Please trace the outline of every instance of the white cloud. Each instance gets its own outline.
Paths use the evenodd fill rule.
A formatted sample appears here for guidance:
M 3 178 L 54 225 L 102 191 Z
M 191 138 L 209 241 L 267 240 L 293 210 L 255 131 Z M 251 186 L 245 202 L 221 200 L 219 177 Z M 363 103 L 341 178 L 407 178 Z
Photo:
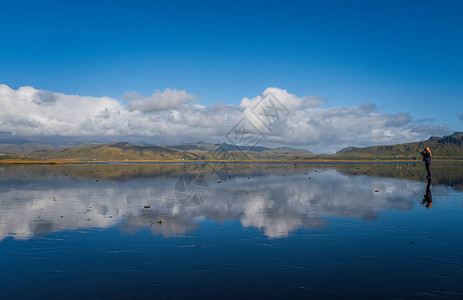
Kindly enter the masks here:
M 187 91 L 166 88 L 163 92 L 158 90 L 154 93 L 148 97 L 144 97 L 136 92 L 131 92 L 124 94 L 123 98 L 130 101 L 128 104 L 128 108 L 131 110 L 137 110 L 143 112 L 153 112 L 179 108 L 183 105 L 197 100 L 195 96 L 186 92 Z
M 68 95 L 38 90 L 28 86 L 22 87 L 17 90 L 14 90 L 5 85 L 0 85 L 0 128 L 4 131 L 9 131 L 16 135 L 56 135 L 71 136 L 86 135 L 90 134 L 81 125 L 89 120 L 99 119 L 102 112 L 108 111 L 114 114 L 123 108 L 118 100 L 107 97 L 87 97 L 75 95 Z
M 309 107 L 317 107 L 325 103 L 320 98 L 316 97 L 297 97 L 296 95 L 288 93 L 286 90 L 272 87 L 274 88 L 268 88 L 264 90 L 263 94 L 250 99 L 246 97 L 241 100 L 240 106 L 242 107 L 251 109 L 253 107 L 260 101 L 262 101 L 262 99 L 270 94 L 273 94 L 277 100 L 289 110 L 292 111 Z
M 262 145 L 283 145 L 304 147 L 316 153 L 323 152 L 331 153 L 347 146 L 363 146 L 409 142 L 449 133 L 445 125 L 434 125 L 428 121 L 414 121 L 408 113 L 386 114 L 380 113 L 374 104 L 369 103 L 357 106 L 323 108 L 323 101 L 316 97 L 299 97 L 279 88 L 267 88 L 262 95 L 251 98 L 243 98 L 238 106 L 228 105 L 223 103 L 207 106 L 192 103 L 196 98 L 185 91 L 167 89 L 162 92 L 159 91 L 148 97 L 143 97 L 135 93 L 126 94 L 124 98 L 131 100 L 126 104 L 111 97 L 89 97 L 38 90 L 32 87 L 22 87 L 17 90 L 12 89 L 5 85 L 0 85 L 0 131 L 9 132 L 17 136 L 47 136 L 104 137 L 106 141 L 111 138 L 119 140 L 133 137 L 156 143 L 169 143 L 194 142 L 201 140 L 212 142 L 230 142 L 225 138 L 228 132 L 245 117 L 263 136 Z M 276 105 L 276 114 L 262 114 L 267 111 L 272 112 L 272 105 Z M 270 94 L 275 98 L 271 104 L 268 100 Z

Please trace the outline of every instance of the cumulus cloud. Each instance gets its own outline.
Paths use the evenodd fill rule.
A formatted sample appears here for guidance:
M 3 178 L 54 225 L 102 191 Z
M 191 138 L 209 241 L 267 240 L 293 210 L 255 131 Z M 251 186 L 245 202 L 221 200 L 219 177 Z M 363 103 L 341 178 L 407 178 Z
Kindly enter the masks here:
M 27 86 L 14 90 L 5 85 L 0 85 L 0 131 L 9 131 L 16 135 L 64 135 L 70 136 L 87 135 L 91 132 L 86 131 L 82 125 L 89 120 L 97 120 L 101 117 L 101 113 L 107 111 L 115 114 L 120 113 L 121 105 L 118 100 L 107 97 L 89 97 L 74 95 L 68 95 L 43 91 Z
M 144 97 L 136 92 L 131 92 L 124 94 L 123 99 L 126 100 L 130 100 L 127 107 L 131 110 L 135 110 L 143 112 L 151 112 L 162 111 L 172 109 L 176 109 L 187 103 L 194 102 L 197 100 L 195 96 L 186 92 L 187 91 L 166 88 L 163 92 L 158 90 L 154 93 L 148 97 Z
M 277 88 L 267 88 L 263 93 L 263 94 L 250 99 L 246 97 L 241 100 L 240 106 L 249 109 L 251 109 L 259 103 L 257 102 L 263 101 L 265 97 L 267 97 L 272 94 L 278 102 L 285 106 L 288 110 L 293 111 L 304 108 L 309 107 L 316 107 L 325 103 L 318 97 L 297 97 L 296 95 L 286 92 L 288 91 Z
M 364 146 L 410 142 L 449 133 L 445 125 L 433 125 L 431 121 L 416 121 L 407 113 L 386 114 L 379 112 L 373 103 L 354 106 L 323 108 L 324 101 L 317 97 L 299 97 L 279 88 L 268 88 L 260 95 L 250 98 L 244 97 L 238 105 L 230 105 L 223 103 L 207 106 L 194 103 L 196 97 L 185 91 L 166 89 L 145 97 L 135 93 L 124 94 L 125 102 L 109 97 L 88 97 L 43 91 L 27 86 L 15 90 L 5 85 L 0 85 L 0 131 L 9 132 L 17 136 L 102 137 L 106 141 L 111 138 L 118 140 L 136 137 L 144 141 L 156 143 L 166 143 L 195 142 L 199 140 L 214 142 L 242 143 L 254 140 L 265 146 L 296 146 L 306 148 L 316 153 L 331 153 L 347 146 Z M 240 139 L 240 134 L 246 137 Z
M 447 127 L 443 125 L 434 125 L 428 122 L 414 121 L 410 114 L 401 112 L 394 114 L 381 114 L 374 103 L 367 103 L 357 106 L 323 108 L 321 99 L 314 97 L 307 97 L 301 98 L 277 88 L 267 88 L 262 95 L 250 99 L 244 98 L 239 106 L 245 107 L 245 114 L 254 124 L 258 124 L 258 129 L 264 133 L 266 141 L 275 145 L 285 143 L 289 145 L 305 147 L 315 152 L 333 153 L 340 149 L 351 145 L 360 146 L 367 146 L 381 144 L 403 143 L 427 138 L 432 135 L 442 135 L 448 133 Z M 270 94 L 276 97 L 264 106 L 259 103 L 265 102 L 264 97 Z M 269 109 L 263 112 L 255 108 L 265 106 Z M 273 115 L 269 118 L 258 116 L 268 114 Z M 284 114 L 286 107 L 288 114 Z

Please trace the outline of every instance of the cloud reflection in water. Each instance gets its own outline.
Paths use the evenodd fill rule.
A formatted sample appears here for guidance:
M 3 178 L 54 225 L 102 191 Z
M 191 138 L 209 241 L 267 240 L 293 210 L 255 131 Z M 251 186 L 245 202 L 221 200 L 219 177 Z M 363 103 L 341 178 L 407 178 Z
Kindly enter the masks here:
M 423 183 L 404 179 L 384 178 L 366 176 L 350 176 L 328 168 L 324 172 L 282 175 L 271 174 L 255 176 L 237 175 L 222 183 L 211 183 L 207 201 L 198 207 L 185 207 L 174 198 L 174 186 L 176 177 L 170 176 L 159 178 L 138 178 L 126 181 L 90 180 L 71 181 L 69 177 L 59 176 L 49 177 L 43 180 L 33 180 L 13 185 L 4 184 L 0 189 L 0 240 L 12 235 L 15 239 L 28 239 L 36 235 L 58 231 L 94 228 L 107 228 L 117 225 L 125 232 L 134 232 L 143 228 L 148 228 L 156 235 L 167 237 L 181 236 L 200 228 L 199 219 L 220 222 L 238 219 L 243 227 L 251 227 L 261 229 L 266 236 L 271 238 L 284 237 L 298 228 L 315 229 L 327 226 L 330 218 L 351 218 L 373 221 L 377 219 L 379 211 L 390 210 L 411 210 L 417 198 L 423 194 Z

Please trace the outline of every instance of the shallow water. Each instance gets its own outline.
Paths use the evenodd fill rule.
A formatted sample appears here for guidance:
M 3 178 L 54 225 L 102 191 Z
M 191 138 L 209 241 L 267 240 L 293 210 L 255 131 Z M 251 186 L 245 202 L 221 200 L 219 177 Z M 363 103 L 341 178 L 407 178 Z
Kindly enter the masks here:
M 392 299 L 463 298 L 463 164 L 437 163 L 432 164 L 433 179 L 428 191 L 423 164 L 289 164 L 123 164 L 0 166 L 0 299 L 97 298 L 261 298 Z M 433 200 L 421 204 L 427 193 Z

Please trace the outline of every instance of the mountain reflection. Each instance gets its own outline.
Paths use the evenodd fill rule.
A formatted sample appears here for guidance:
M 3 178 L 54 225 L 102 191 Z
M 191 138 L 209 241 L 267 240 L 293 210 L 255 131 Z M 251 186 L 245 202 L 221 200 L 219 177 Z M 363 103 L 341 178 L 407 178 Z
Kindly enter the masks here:
M 209 183 L 207 200 L 197 207 L 186 207 L 176 200 L 174 190 L 177 177 L 173 174 L 158 176 L 143 176 L 121 181 L 67 176 L 69 174 L 44 172 L 37 176 L 24 169 L 3 169 L 0 190 L 0 241 L 9 236 L 19 239 L 27 239 L 36 235 L 58 231 L 94 228 L 106 228 L 117 226 L 124 232 L 134 232 L 147 227 L 153 234 L 168 237 L 181 236 L 200 228 L 201 220 L 221 222 L 237 219 L 243 227 L 259 228 L 268 238 L 284 237 L 299 228 L 314 229 L 327 227 L 330 218 L 352 218 L 373 221 L 378 218 L 378 213 L 385 210 L 411 210 L 417 198 L 422 197 L 423 182 L 401 179 L 376 177 L 367 175 L 355 176 L 333 169 L 300 171 L 272 172 L 267 173 L 233 172 L 229 179 L 218 183 L 212 174 L 206 174 Z

